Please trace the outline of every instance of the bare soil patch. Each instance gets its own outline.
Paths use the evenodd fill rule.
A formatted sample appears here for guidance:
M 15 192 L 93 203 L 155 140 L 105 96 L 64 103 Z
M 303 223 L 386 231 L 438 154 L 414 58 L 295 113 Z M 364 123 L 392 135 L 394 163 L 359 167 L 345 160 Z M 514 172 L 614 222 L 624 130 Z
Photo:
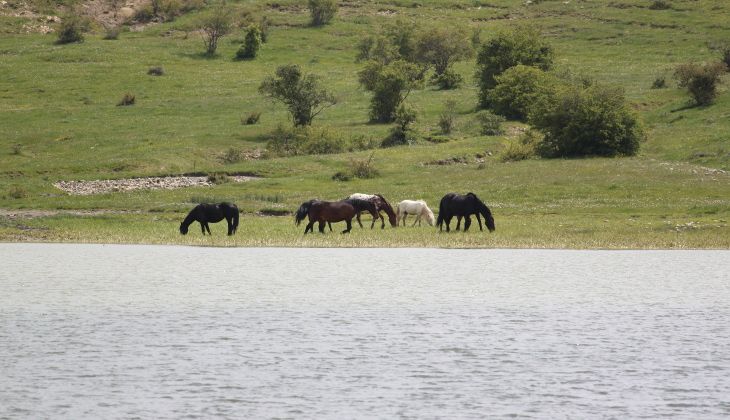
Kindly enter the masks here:
M 155 177 L 106 180 L 78 181 L 60 181 L 53 184 L 55 187 L 72 195 L 86 195 L 101 194 L 115 192 L 127 192 L 139 190 L 174 189 L 178 188 L 210 186 L 214 185 L 207 176 L 178 176 L 174 177 Z M 246 182 L 258 179 L 260 177 L 236 175 L 227 177 L 234 182 Z

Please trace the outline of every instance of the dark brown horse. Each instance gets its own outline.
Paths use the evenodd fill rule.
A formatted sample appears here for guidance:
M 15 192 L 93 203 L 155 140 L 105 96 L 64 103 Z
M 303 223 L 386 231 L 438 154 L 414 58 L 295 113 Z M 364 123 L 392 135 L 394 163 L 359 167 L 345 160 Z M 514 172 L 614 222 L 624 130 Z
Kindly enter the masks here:
M 385 225 L 384 219 L 380 212 L 383 211 L 388 215 L 389 221 L 392 227 L 397 227 L 397 219 L 395 211 L 383 196 L 379 194 L 370 194 L 354 193 L 349 196 L 348 199 L 358 199 L 372 202 L 375 206 L 378 217 L 381 221 L 381 229 L 383 229 Z M 358 214 L 356 218 L 361 228 L 363 227 Z M 372 229 L 377 218 L 374 218 L 371 224 L 371 229 Z
M 188 233 L 188 226 L 197 220 L 200 224 L 204 236 L 206 231 L 211 234 L 208 223 L 216 223 L 226 219 L 228 226 L 228 236 L 232 235 L 236 232 L 239 221 L 239 210 L 235 204 L 227 203 L 223 202 L 218 204 L 200 204 L 190 211 L 179 227 L 180 233 L 184 235 Z
M 485 222 L 490 232 L 495 230 L 494 220 L 490 210 L 475 194 L 470 192 L 465 195 L 459 195 L 455 193 L 446 194 L 441 200 L 439 208 L 439 213 L 436 224 L 442 231 L 442 226 L 445 222 L 447 232 L 450 232 L 450 222 L 453 216 L 457 216 L 457 225 L 456 229 L 458 232 L 461 222 L 461 217 L 465 217 L 464 229 L 465 233 L 469 229 L 471 222 L 470 215 L 475 214 L 481 231 L 483 230 L 481 221 L 480 214 L 485 218 Z
M 305 234 L 313 231 L 313 226 L 315 222 L 319 223 L 318 229 L 320 233 L 324 233 L 326 223 L 346 221 L 347 228 L 342 233 L 350 233 L 352 226 L 352 219 L 356 217 L 361 211 L 368 211 L 375 218 L 379 217 L 373 203 L 364 200 L 350 199 L 334 202 L 313 200 L 303 203 L 295 214 L 295 221 L 298 226 L 305 217 L 309 217 L 309 222 L 305 228 Z

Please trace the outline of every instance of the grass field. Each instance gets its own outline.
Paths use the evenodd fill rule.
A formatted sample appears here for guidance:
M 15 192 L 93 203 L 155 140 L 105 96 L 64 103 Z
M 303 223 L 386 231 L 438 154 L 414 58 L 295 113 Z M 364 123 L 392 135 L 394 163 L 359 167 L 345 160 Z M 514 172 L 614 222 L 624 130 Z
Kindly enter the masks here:
M 730 41 L 730 2 L 672 0 L 670 10 L 651 10 L 649 0 L 599 1 L 543 1 L 528 5 L 521 1 L 425 1 L 343 2 L 333 24 L 320 28 L 309 27 L 307 10 L 298 2 L 229 1 L 234 14 L 247 10 L 257 16 L 266 15 L 273 23 L 269 40 L 252 62 L 232 60 L 244 34 L 240 29 L 222 40 L 216 57 L 204 58 L 202 40 L 191 28 L 195 13 L 136 32 L 123 32 L 117 40 L 103 40 L 99 30 L 80 44 L 54 45 L 55 34 L 24 33 L 24 19 L 0 14 L 0 163 L 0 241 L 42 241 L 168 243 L 226 246 L 402 246 L 603 248 L 730 248 L 730 93 L 723 84 L 715 105 L 689 108 L 687 95 L 670 78 L 677 63 L 719 60 L 719 46 Z M 419 112 L 415 128 L 423 138 L 438 133 L 437 120 L 447 99 L 457 102 L 457 127 L 446 144 L 421 141 L 417 145 L 376 150 L 373 160 L 380 177 L 339 183 L 331 175 L 348 167 L 351 160 L 369 157 L 371 151 L 225 162 L 220 158 L 231 149 L 245 151 L 265 148 L 268 134 L 278 126 L 290 124 L 285 108 L 264 99 L 256 88 L 279 65 L 295 63 L 320 76 L 339 101 L 313 122 L 345 138 L 383 139 L 390 126 L 368 123 L 369 93 L 358 86 L 355 48 L 359 39 L 398 19 L 418 25 L 436 24 L 480 28 L 483 41 L 497 30 L 527 23 L 538 28 L 556 49 L 557 70 L 584 74 L 603 83 L 621 86 L 646 125 L 648 137 L 637 157 L 500 162 L 497 155 L 524 125 L 509 122 L 506 136 L 480 136 L 474 118 L 477 91 L 473 83 L 474 61 L 459 62 L 456 68 L 466 81 L 461 88 L 443 92 L 430 87 L 412 93 L 407 101 Z M 477 193 L 492 208 L 497 224 L 496 233 L 438 234 L 432 227 L 355 231 L 349 236 L 336 234 L 302 236 L 303 227 L 295 227 L 290 217 L 257 217 L 259 212 L 292 210 L 309 198 L 339 199 L 353 192 L 380 192 L 392 202 L 423 197 L 434 209 L 443 193 L 452 191 Z M 55 189 L 52 182 L 184 174 L 195 172 L 254 173 L 264 177 L 259 181 L 210 187 L 72 196 Z M 177 234 L 177 224 L 196 201 L 234 200 L 245 213 L 236 238 L 223 237 L 223 226 L 213 226 L 215 237 L 202 239 L 194 226 L 186 238 Z M 253 111 L 262 113 L 259 125 L 241 125 L 241 117 Z M 137 96 L 135 106 L 115 106 L 127 91 Z M 667 76 L 667 89 L 650 89 L 657 76 Z M 427 163 L 455 157 L 467 162 L 444 166 Z M 151 66 L 163 66 L 165 74 L 157 78 L 146 73 Z M 32 217 L 28 210 L 44 210 Z

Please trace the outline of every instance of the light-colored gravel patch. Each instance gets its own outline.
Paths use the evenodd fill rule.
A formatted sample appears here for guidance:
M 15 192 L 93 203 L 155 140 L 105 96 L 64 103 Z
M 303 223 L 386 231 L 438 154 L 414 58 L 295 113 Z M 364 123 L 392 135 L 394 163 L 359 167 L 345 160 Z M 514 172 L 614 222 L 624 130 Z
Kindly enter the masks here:
M 180 176 L 178 177 L 154 177 L 107 180 L 79 181 L 60 181 L 53 184 L 55 187 L 72 195 L 85 195 L 100 194 L 114 192 L 128 192 L 137 190 L 172 189 L 188 187 L 210 186 L 214 184 L 205 176 Z M 261 178 L 248 176 L 228 176 L 234 182 L 246 182 Z

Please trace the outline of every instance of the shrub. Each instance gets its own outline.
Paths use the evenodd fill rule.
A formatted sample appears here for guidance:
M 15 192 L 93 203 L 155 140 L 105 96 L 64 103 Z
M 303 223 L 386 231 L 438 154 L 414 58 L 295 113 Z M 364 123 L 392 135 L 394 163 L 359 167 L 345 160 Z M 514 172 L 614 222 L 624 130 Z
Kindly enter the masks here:
M 242 115 L 241 119 L 241 123 L 245 125 L 252 125 L 257 124 L 260 118 L 261 114 L 260 112 L 251 112 L 244 118 Z
M 155 67 L 151 67 L 146 74 L 156 76 L 160 76 L 164 75 L 164 70 L 162 67 L 157 66 Z
M 415 141 L 415 137 L 411 128 L 412 123 L 416 121 L 416 115 L 415 111 L 402 105 L 401 105 L 396 112 L 395 125 L 391 130 L 390 134 L 382 141 L 381 146 L 384 147 L 390 147 L 400 145 L 411 144 Z
M 651 88 L 654 89 L 662 89 L 667 87 L 666 79 L 665 76 L 658 76 L 654 81 L 652 84 Z
M 421 63 L 434 69 L 434 76 L 431 80 L 442 89 L 451 89 L 457 87 L 461 81 L 461 77 L 450 68 L 454 63 L 472 57 L 473 49 L 466 31 L 459 29 L 448 29 L 444 27 L 434 27 L 420 33 L 416 38 L 414 58 L 416 62 Z
M 724 63 L 713 63 L 702 66 L 692 63 L 679 65 L 675 70 L 674 76 L 678 81 L 679 86 L 687 89 L 697 105 L 708 105 L 713 102 L 717 94 L 717 85 L 720 81 L 720 77 L 727 69 Z
M 88 28 L 88 21 L 85 19 L 73 14 L 70 14 L 63 17 L 57 31 L 57 44 L 65 44 L 79 42 L 83 42 L 84 38 L 83 34 Z
M 553 50 L 535 30 L 524 28 L 519 28 L 509 32 L 504 32 L 487 41 L 481 48 L 477 57 L 477 64 L 476 77 L 479 87 L 479 105 L 484 108 L 490 106 L 490 92 L 497 84 L 496 77 L 508 69 L 519 64 L 536 67 L 542 70 L 547 70 L 551 67 L 553 59 Z
M 502 74 L 495 77 L 497 84 L 489 93 L 489 100 L 495 113 L 514 119 L 525 120 L 529 113 L 531 106 L 554 89 L 556 81 L 555 77 L 537 68 L 523 65 L 517 65 L 506 70 Z
M 336 98 L 320 85 L 318 76 L 303 73 L 298 65 L 286 65 L 278 67 L 275 73 L 275 77 L 267 76 L 259 87 L 259 92 L 286 105 L 292 117 L 294 126 L 308 126 L 317 115 L 325 109 L 337 103 Z
M 267 42 L 269 38 L 270 30 L 271 23 L 267 16 L 263 16 L 259 22 L 258 26 L 259 26 L 261 42 L 265 43 Z
M 375 61 L 368 62 L 363 70 L 358 73 L 360 84 L 367 90 L 373 92 L 370 107 L 370 121 L 385 123 L 394 121 L 396 117 L 396 112 L 411 90 L 421 86 L 423 72 L 417 65 L 399 60 L 386 65 Z
M 118 26 L 110 25 L 109 26 L 105 26 L 105 33 L 103 39 L 106 40 L 117 40 L 122 29 Z
M 587 87 L 580 85 L 569 85 L 558 88 L 553 94 L 543 98 L 535 106 L 530 115 L 530 124 L 545 135 L 538 148 L 538 153 L 544 157 L 612 156 L 619 155 L 635 155 L 644 137 L 644 132 L 635 114 L 629 109 L 622 90 L 594 84 Z
M 232 147 L 225 152 L 220 156 L 219 160 L 226 164 L 230 164 L 237 163 L 245 159 L 245 155 L 240 149 L 236 149 Z
M 349 181 L 352 179 L 352 175 L 350 173 L 343 171 L 338 171 L 332 176 L 332 180 L 336 181 L 340 181 L 344 182 Z
M 499 115 L 496 115 L 489 111 L 482 111 L 477 114 L 477 120 L 480 126 L 480 133 L 486 135 L 491 136 L 502 135 L 504 132 L 500 125 L 505 121 L 505 118 Z
M 271 135 L 267 145 L 268 150 L 278 156 L 288 156 L 312 154 L 326 154 L 343 152 L 347 149 L 347 145 L 341 136 L 334 133 L 327 129 L 315 129 L 308 127 L 295 127 L 290 129 L 279 126 Z
M 726 45 L 722 48 L 722 53 L 723 57 L 722 58 L 722 62 L 725 64 L 727 71 L 730 71 L 730 44 Z
M 248 28 L 244 41 L 244 42 L 239 49 L 236 54 L 236 58 L 240 60 L 247 59 L 251 59 L 255 58 L 260 47 L 262 42 L 261 37 L 261 32 L 259 28 L 255 26 L 252 26 Z
M 212 173 L 214 174 L 209 174 L 207 178 L 208 182 L 218 185 L 222 184 L 229 183 L 231 182 L 231 178 L 228 175 L 224 173 Z
M 374 152 L 372 152 L 367 160 L 363 159 L 350 159 L 350 171 L 353 177 L 357 178 L 366 179 L 370 179 L 379 176 L 379 171 L 373 166 L 372 161 L 374 156 Z
M 155 14 L 153 5 L 151 4 L 145 4 L 135 11 L 134 17 L 133 19 L 138 22 L 142 23 L 146 23 L 151 21 L 155 18 Z
M 518 139 L 509 142 L 504 150 L 500 153 L 499 157 L 500 161 L 505 162 L 517 161 L 530 159 L 536 156 L 536 148 L 540 141 L 540 135 L 534 131 L 530 130 L 521 135 Z
M 200 16 L 198 23 L 205 47 L 205 53 L 208 55 L 213 55 L 217 49 L 218 41 L 230 32 L 231 28 L 231 18 L 228 10 L 223 6 L 219 6 L 207 13 Z
M 28 195 L 27 191 L 22 187 L 18 186 L 14 186 L 12 187 L 11 187 L 8 194 L 10 198 L 17 199 L 21 199 L 27 197 Z
M 117 103 L 117 106 L 127 106 L 134 105 L 135 103 L 135 97 L 134 95 L 130 93 L 126 93 L 123 97 L 120 102 Z
M 309 0 L 308 5 L 311 16 L 311 24 L 314 26 L 321 26 L 330 22 L 334 17 L 337 11 L 337 4 L 336 0 Z
M 454 127 L 455 111 L 454 111 L 456 104 L 454 100 L 448 100 L 445 104 L 445 108 L 439 116 L 438 124 L 440 129 L 443 134 L 450 134 Z
M 655 0 L 647 7 L 651 10 L 666 10 L 671 8 L 671 4 L 666 0 Z

